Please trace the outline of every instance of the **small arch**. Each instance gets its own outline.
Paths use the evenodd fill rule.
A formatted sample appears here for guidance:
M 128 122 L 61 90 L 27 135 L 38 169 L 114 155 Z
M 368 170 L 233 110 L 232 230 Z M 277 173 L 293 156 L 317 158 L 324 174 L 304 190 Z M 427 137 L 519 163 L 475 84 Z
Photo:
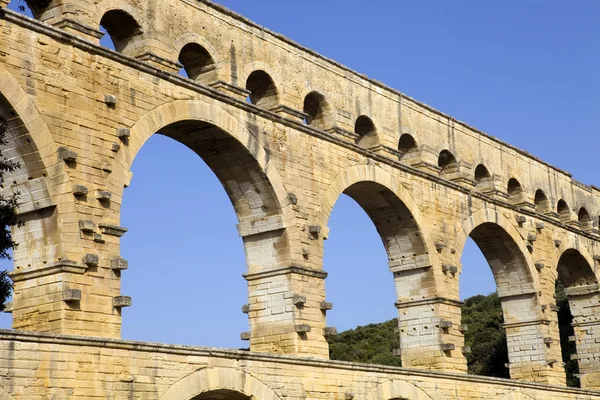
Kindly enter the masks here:
M 357 118 L 355 125 L 355 129 L 354 131 L 358 136 L 356 140 L 356 144 L 360 145 L 361 147 L 370 148 L 379 144 L 376 127 L 371 119 L 368 116 L 362 115 Z
M 407 133 L 403 134 L 402 134 L 399 140 L 398 145 L 398 150 L 404 154 L 402 155 L 405 155 L 417 151 L 417 145 L 416 141 L 413 136 Z
M 188 77 L 190 79 L 204 83 L 211 83 L 216 80 L 216 64 L 212 56 L 204 47 L 197 43 L 191 42 L 183 46 L 180 52 L 178 59 Z
M 249 75 L 246 84 L 246 89 L 250 91 L 249 99 L 252 104 L 268 109 L 274 108 L 278 103 L 278 92 L 275 83 L 269 74 L 262 70 L 256 70 Z
M 547 197 L 543 190 L 539 189 L 535 191 L 534 202 L 537 211 L 540 212 L 547 212 L 549 209 L 549 202 Z
M 581 225 L 583 229 L 591 229 L 592 227 L 592 220 L 587 210 L 583 207 L 582 206 L 579 210 L 578 215 L 578 221 Z
M 448 172 L 452 172 L 458 168 L 458 163 L 454 155 L 450 151 L 446 150 L 442 150 L 439 155 L 438 160 L 438 165 L 441 169 L 442 173 Z
M 399 379 L 392 379 L 379 384 L 377 386 L 364 396 L 362 400 L 386 400 L 390 399 L 397 400 L 403 399 L 418 400 L 433 400 L 424 390 L 409 382 Z
M 560 199 L 557 204 L 557 212 L 561 221 L 566 222 L 570 221 L 571 219 L 571 215 L 569 207 L 567 203 L 562 199 Z
M 208 400 L 226 398 L 234 400 L 244 400 L 248 399 L 265 400 L 280 400 L 279 396 L 268 386 L 250 374 L 240 370 L 230 368 L 218 367 L 213 368 L 203 368 L 195 371 L 176 382 L 158 399 L 163 400 L 179 400 L 183 399 L 198 400 Z M 233 397 L 216 397 L 217 394 L 226 394 L 233 395 Z
M 117 52 L 124 53 L 131 49 L 134 39 L 143 33 L 141 26 L 132 15 L 125 11 L 117 9 L 113 9 L 106 12 L 103 16 L 100 22 L 100 26 L 106 30 L 112 41 Z
M 491 176 L 488 169 L 487 168 L 484 164 L 480 164 L 475 168 L 475 172 L 474 177 L 476 182 L 479 183 L 490 179 L 492 177 Z
M 327 125 L 326 112 L 327 107 L 328 109 L 328 104 L 324 96 L 320 93 L 316 91 L 312 91 L 305 97 L 303 107 L 303 111 L 307 116 L 304 122 L 308 125 L 313 126 L 318 129 L 323 129 Z

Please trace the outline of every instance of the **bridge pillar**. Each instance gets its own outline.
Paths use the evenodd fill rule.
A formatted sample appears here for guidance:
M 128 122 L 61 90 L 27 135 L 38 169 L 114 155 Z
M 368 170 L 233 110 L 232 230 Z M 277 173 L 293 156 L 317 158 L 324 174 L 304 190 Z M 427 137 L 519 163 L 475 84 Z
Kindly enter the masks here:
M 533 293 L 521 293 L 500 298 L 504 317 L 504 322 L 508 352 L 510 377 L 517 380 L 560 385 L 565 385 L 565 373 L 560 354 L 560 347 L 555 322 L 540 316 L 537 295 Z
M 325 358 L 329 357 L 328 345 L 325 339 L 325 310 L 328 308 L 323 306 L 325 299 L 324 280 L 327 275 L 325 272 L 297 266 L 289 266 L 258 272 L 251 272 L 243 276 L 248 280 L 249 300 L 247 308 L 250 330 L 248 337 L 251 351 L 281 354 L 298 355 Z
M 398 328 L 400 339 L 400 354 L 403 367 L 429 369 L 448 372 L 457 372 L 466 373 L 468 368 L 463 353 L 464 338 L 460 330 L 461 312 L 462 303 L 458 301 L 439 297 L 434 297 L 426 299 L 396 302 L 396 307 L 398 311 Z
M 573 318 L 572 325 L 574 329 L 574 337 L 569 339 L 575 341 L 577 353 L 570 356 L 576 358 L 579 366 L 580 382 L 582 388 L 596 389 L 600 388 L 600 294 L 596 290 L 591 290 L 577 291 L 581 289 L 577 287 L 575 288 L 564 288 L 569 298 L 570 308 Z

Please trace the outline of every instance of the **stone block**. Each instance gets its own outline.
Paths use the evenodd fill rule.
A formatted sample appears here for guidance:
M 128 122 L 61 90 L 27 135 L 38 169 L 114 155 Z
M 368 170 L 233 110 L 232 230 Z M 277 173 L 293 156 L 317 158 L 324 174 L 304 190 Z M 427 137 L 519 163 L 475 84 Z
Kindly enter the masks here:
M 113 298 L 113 307 L 118 308 L 127 307 L 132 305 L 132 301 L 131 297 L 127 296 L 117 296 Z
M 119 257 L 112 260 L 111 261 L 111 269 L 114 270 L 120 271 L 128 269 L 128 261 L 125 259 Z
M 111 151 L 116 153 L 117 152 L 120 150 L 120 144 L 118 143 L 112 143 L 111 146 Z
M 95 229 L 95 223 L 94 225 L 93 221 L 87 220 L 80 220 L 79 223 L 79 229 L 84 232 L 93 232 Z
M 130 135 L 130 129 L 126 128 L 118 128 L 116 132 L 116 136 L 121 140 L 125 140 L 129 139 Z
M 518 224 L 525 224 L 527 220 L 526 216 L 522 215 L 517 215 L 516 219 Z
M 536 225 L 535 226 L 537 230 L 540 230 L 544 229 L 545 225 L 544 222 L 536 222 Z
M 245 341 L 249 341 L 251 337 L 251 336 L 250 332 L 244 332 L 240 333 L 240 339 Z
M 331 310 L 333 307 L 333 303 L 324 301 L 320 303 L 320 310 L 325 311 Z
M 127 228 L 121 227 L 121 226 L 103 223 L 102 223 L 98 225 L 98 226 L 100 230 L 103 234 L 105 234 L 113 236 L 121 237 L 128 231 Z
M 109 94 L 105 94 L 104 97 L 104 102 L 107 106 L 111 107 L 115 107 L 117 103 L 117 98 L 115 95 Z
M 63 290 L 62 295 L 62 300 L 66 302 L 79 301 L 81 300 L 81 294 L 82 296 L 81 290 L 77 289 L 70 289 L 68 288 Z
M 96 192 L 96 198 L 101 201 L 110 201 L 112 197 L 112 193 L 109 191 L 105 190 L 101 190 Z
M 78 156 L 77 153 L 65 147 L 60 147 L 58 150 L 58 156 L 59 160 L 61 160 L 67 163 L 74 163 L 77 159 Z
M 470 354 L 472 351 L 470 346 L 465 346 L 463 347 L 462 348 L 462 353 L 465 354 Z
M 294 295 L 292 299 L 292 303 L 296 306 L 299 307 L 304 306 L 306 302 L 306 297 L 301 295 Z
M 310 225 L 309 228 L 309 233 L 313 235 L 318 235 L 321 231 L 321 226 L 315 225 Z
M 8 301 L 3 304 L 3 312 L 8 313 L 12 313 L 13 309 L 13 303 L 12 301 Z
M 543 340 L 544 343 L 548 345 L 553 343 L 553 338 L 551 337 L 544 337 Z
M 441 251 L 447 246 L 443 243 L 439 242 L 435 242 L 435 247 L 437 252 L 439 253 L 443 252 Z
M 294 326 L 294 331 L 297 333 L 306 333 L 311 331 L 311 329 L 310 325 L 306 324 L 299 324 Z
M 451 343 L 442 343 L 441 346 L 441 350 L 444 351 L 448 351 L 455 350 L 455 344 Z
M 532 233 L 528 233 L 527 236 L 527 241 L 530 242 L 535 242 L 537 239 L 537 235 Z
M 102 234 L 98 233 L 94 233 L 93 236 L 93 241 L 97 243 L 105 243 L 105 240 Z
M 99 256 L 96 254 L 88 253 L 83 256 L 83 263 L 87 265 L 88 266 L 98 266 L 99 262 Z
M 444 329 L 448 329 L 452 327 L 452 321 L 448 320 L 442 320 L 444 319 L 440 320 L 440 328 Z
M 535 263 L 535 267 L 539 273 L 540 272 L 543 270 L 544 266 L 545 265 L 541 262 L 537 262 Z
M 464 332 L 468 331 L 468 324 L 461 324 L 459 327 L 459 331 L 464 333 Z
M 85 185 L 77 184 L 73 186 L 73 194 L 77 196 L 81 196 L 89 194 L 88 193 L 88 189 Z
M 399 357 L 403 354 L 402 353 L 401 349 L 393 349 L 392 352 L 393 350 L 393 355 Z
M 250 305 L 248 304 L 244 304 L 242 307 L 242 311 L 244 314 L 248 314 L 250 311 Z
M 325 327 L 323 333 L 323 335 L 327 337 L 329 336 L 333 336 L 337 334 L 337 328 L 335 327 Z

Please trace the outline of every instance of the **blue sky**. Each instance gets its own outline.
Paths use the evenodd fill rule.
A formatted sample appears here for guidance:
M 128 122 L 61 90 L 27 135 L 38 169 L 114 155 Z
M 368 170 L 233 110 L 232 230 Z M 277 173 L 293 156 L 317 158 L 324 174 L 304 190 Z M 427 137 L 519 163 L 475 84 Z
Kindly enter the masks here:
M 448 1 L 378 1 L 342 0 L 292 2 L 277 0 L 226 0 L 219 2 L 275 32 L 279 32 L 304 45 L 525 150 L 573 174 L 576 179 L 600 186 L 597 155 L 600 144 L 597 117 L 600 107 L 600 2 L 580 0 L 576 2 L 520 0 L 497 2 L 474 0 Z M 239 340 L 239 333 L 248 329 L 246 316 L 240 311 L 247 298 L 246 283 L 241 276 L 245 269 L 242 241 L 237 235 L 235 214 L 220 183 L 199 157 L 175 141 L 157 136 L 148 141 L 133 165 L 134 178 L 123 199 L 122 224 L 130 229 L 122 240 L 122 255 L 129 260 L 129 269 L 122 274 L 122 294 L 133 296 L 133 306 L 123 311 L 123 338 L 130 339 L 225 347 L 247 347 L 247 343 Z M 372 223 L 358 205 L 345 196 L 337 202 L 330 220 L 330 237 L 325 246 L 324 269 L 330 274 L 326 282 L 327 298 L 335 304 L 328 314 L 328 324 L 342 330 L 395 317 L 393 277 L 387 268 L 386 253 Z M 487 262 L 473 243 L 468 243 L 462 261 L 461 298 L 496 290 Z M 0 325 L 8 328 L 11 319 L 2 315 Z M 360 254 L 347 249 L 364 248 Z

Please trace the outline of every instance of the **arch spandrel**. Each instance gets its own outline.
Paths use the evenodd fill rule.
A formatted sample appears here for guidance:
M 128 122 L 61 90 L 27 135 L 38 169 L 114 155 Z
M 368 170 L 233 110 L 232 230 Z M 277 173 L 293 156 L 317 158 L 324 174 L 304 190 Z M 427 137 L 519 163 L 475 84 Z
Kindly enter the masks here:
M 394 379 L 379 384 L 366 395 L 361 400 L 434 400 L 424 390 L 411 383 L 407 382 L 406 380 Z
M 281 400 L 279 396 L 268 386 L 260 380 L 250 374 L 240 370 L 229 368 L 216 367 L 212 368 L 201 368 L 182 378 L 176 382 L 159 397 L 159 400 L 191 400 L 206 393 L 214 391 L 226 390 L 235 392 L 249 397 L 253 400 Z

